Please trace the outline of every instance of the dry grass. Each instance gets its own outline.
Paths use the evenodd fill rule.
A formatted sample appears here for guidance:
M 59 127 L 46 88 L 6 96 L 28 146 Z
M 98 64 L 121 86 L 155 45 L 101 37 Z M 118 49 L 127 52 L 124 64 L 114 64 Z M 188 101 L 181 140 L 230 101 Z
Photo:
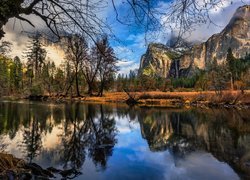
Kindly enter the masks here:
M 207 102 L 207 103 L 220 104 L 245 104 L 250 105 L 250 90 L 244 92 L 244 94 L 241 94 L 241 91 L 223 91 L 221 96 L 215 95 L 217 94 L 213 91 L 195 92 L 161 92 L 157 91 L 147 92 L 131 92 L 131 95 L 145 104 L 150 104 L 163 105 L 170 102 L 172 104 L 176 102 L 178 103 L 181 101 L 184 103 Z M 108 92 L 102 97 L 88 97 L 80 98 L 79 100 L 94 102 L 125 102 L 128 98 L 127 94 L 124 92 Z

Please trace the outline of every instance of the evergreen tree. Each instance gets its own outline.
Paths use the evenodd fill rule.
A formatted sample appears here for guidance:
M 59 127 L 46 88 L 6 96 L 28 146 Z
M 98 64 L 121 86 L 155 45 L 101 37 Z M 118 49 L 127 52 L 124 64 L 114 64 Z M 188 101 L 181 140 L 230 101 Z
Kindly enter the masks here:
M 23 87 L 22 78 L 23 80 L 23 66 L 19 57 L 17 55 L 14 59 L 14 75 L 15 73 L 14 80 L 14 86 L 16 90 L 22 89 Z
M 29 70 L 28 74 L 31 79 L 31 86 L 32 84 L 32 79 L 35 78 L 35 79 L 39 77 L 40 75 L 42 66 L 45 62 L 46 57 L 47 53 L 45 49 L 44 49 L 40 39 L 40 35 L 38 33 L 32 40 L 31 44 L 28 48 L 28 52 L 26 54 L 27 59 L 29 60 L 27 62 L 28 72 Z
M 232 51 L 232 50 L 230 47 L 227 52 L 227 57 L 226 59 L 227 63 L 231 78 L 232 84 L 232 89 L 234 84 L 234 83 L 237 77 L 237 64 L 236 59 L 233 54 Z

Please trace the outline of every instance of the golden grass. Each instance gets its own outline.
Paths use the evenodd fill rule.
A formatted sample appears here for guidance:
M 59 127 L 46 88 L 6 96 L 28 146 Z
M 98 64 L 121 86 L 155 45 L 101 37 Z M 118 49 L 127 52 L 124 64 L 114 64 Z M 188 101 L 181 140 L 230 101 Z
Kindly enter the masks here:
M 142 92 L 130 92 L 130 93 L 134 98 L 139 99 L 140 102 L 144 104 L 149 104 L 162 105 L 172 103 L 179 103 L 181 100 L 183 103 L 202 102 L 208 102 L 216 104 L 224 103 L 225 104 L 230 104 L 237 103 L 246 104 L 250 105 L 250 90 L 246 90 L 243 95 L 240 91 L 223 91 L 221 96 L 215 95 L 217 94 L 213 91 L 195 92 L 162 92 L 158 91 Z M 128 99 L 128 95 L 124 92 L 106 92 L 103 97 L 87 97 L 81 98 L 78 100 L 93 102 L 124 102 Z

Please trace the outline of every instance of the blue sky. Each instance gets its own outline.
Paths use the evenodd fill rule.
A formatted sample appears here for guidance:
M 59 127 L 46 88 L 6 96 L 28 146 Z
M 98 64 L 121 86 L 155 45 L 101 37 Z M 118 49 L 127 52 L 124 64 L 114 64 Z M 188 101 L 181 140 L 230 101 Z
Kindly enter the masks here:
M 117 55 L 120 59 L 119 66 L 120 64 L 120 72 L 127 74 L 131 70 L 139 68 L 139 64 L 141 56 L 146 52 L 147 47 L 148 43 L 152 42 L 156 42 L 166 44 L 171 34 L 169 29 L 167 25 L 161 29 L 151 31 L 151 35 L 154 34 L 154 35 L 150 37 L 146 36 L 143 27 L 139 27 L 136 25 L 129 26 L 123 25 L 117 22 L 114 18 L 112 18 L 108 21 L 112 22 L 111 26 L 116 36 L 120 41 L 112 40 L 111 43 Z M 236 9 L 240 6 L 250 3 L 250 0 L 245 0 L 243 4 L 241 0 L 233 0 L 233 3 L 231 5 L 231 0 L 225 0 L 220 9 L 215 10 L 211 10 L 210 14 L 212 19 L 217 26 L 208 24 L 198 25 L 189 37 L 188 40 L 193 41 L 205 41 L 212 35 L 219 32 L 227 25 Z M 163 1 L 157 1 L 156 6 L 162 9 L 168 7 L 169 0 Z M 114 11 L 111 10 L 108 17 L 116 17 L 115 16 Z M 122 12 L 124 8 L 123 5 L 120 5 L 117 10 Z
M 110 39 L 110 43 L 114 49 L 116 54 L 120 60 L 118 64 L 120 68 L 120 73 L 128 74 L 130 70 L 139 69 L 140 58 L 146 51 L 148 43 L 152 42 L 156 42 L 165 44 L 169 38 L 170 34 L 169 24 L 157 29 L 152 29 L 145 35 L 145 29 L 135 24 L 131 24 L 130 26 L 124 25 L 118 22 L 117 22 L 115 13 L 111 3 L 109 2 L 103 10 L 98 14 L 102 19 L 107 20 L 111 27 L 116 39 Z M 242 0 L 223 0 L 223 4 L 221 4 L 221 8 L 214 10 L 210 10 L 210 15 L 213 21 L 217 26 L 208 24 L 198 25 L 196 27 L 189 36 L 187 40 L 194 41 L 205 41 L 212 35 L 221 31 L 228 23 L 233 14 L 238 7 L 244 4 L 250 4 L 250 0 L 244 0 L 242 4 Z M 12 56 L 16 56 L 23 57 L 23 52 L 27 46 L 28 38 L 24 34 L 20 34 L 20 27 L 15 27 L 13 30 L 13 19 L 5 26 L 6 35 L 4 40 L 12 41 L 13 45 L 13 51 Z M 53 47 L 48 47 L 48 56 L 58 64 L 63 60 L 63 52 Z M 154 0 L 156 7 L 163 11 L 168 7 L 171 0 Z M 120 15 L 127 15 L 127 10 L 125 6 L 124 8 L 123 0 L 116 0 L 117 10 Z M 38 19 L 33 19 L 36 23 L 38 29 L 42 27 L 42 25 Z M 24 27 L 28 30 L 34 30 L 27 26 Z M 159 21 L 161 21 L 164 17 L 159 17 Z M 20 25 L 16 21 L 16 26 Z M 145 38 L 148 40 L 146 42 Z M 233 2 L 231 5 L 231 1 Z

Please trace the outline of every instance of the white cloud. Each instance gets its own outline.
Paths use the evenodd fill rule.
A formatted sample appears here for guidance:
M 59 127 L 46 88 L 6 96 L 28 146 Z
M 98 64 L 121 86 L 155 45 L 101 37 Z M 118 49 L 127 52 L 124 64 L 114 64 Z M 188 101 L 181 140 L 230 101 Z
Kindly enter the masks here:
M 123 46 L 116 46 L 112 48 L 114 49 L 114 51 L 117 56 L 119 56 L 120 59 L 127 58 L 131 56 L 132 54 L 133 56 L 133 52 L 129 47 Z
M 206 24 L 201 24 L 194 29 L 195 30 L 190 33 L 192 34 L 187 35 L 187 39 L 190 41 L 205 41 L 214 34 L 221 32 L 229 22 L 235 12 L 237 8 L 243 5 L 247 2 L 250 3 L 250 0 L 245 0 L 247 1 L 243 2 L 240 0 L 235 0 L 233 4 L 229 3 L 225 3 L 229 1 L 227 1 L 219 8 L 216 10 L 211 10 L 210 17 L 212 22 L 210 24 L 209 22 Z
M 146 38 L 144 32 L 138 31 L 136 27 L 132 27 L 129 31 L 129 26 L 117 25 L 117 21 L 115 21 L 115 15 L 113 7 L 111 2 L 107 1 L 108 2 L 104 4 L 105 8 L 100 10 L 97 14 L 99 18 L 99 16 L 104 20 L 108 19 L 112 19 L 113 23 L 111 25 L 113 29 L 112 29 L 117 35 L 121 35 L 122 40 L 125 43 L 116 45 L 113 42 L 113 47 L 116 54 L 120 60 L 117 65 L 120 67 L 120 73 L 128 74 L 130 70 L 134 69 L 139 68 L 139 63 L 141 55 L 145 53 L 148 43 L 152 42 L 156 42 L 166 44 L 168 40 L 171 35 L 171 31 L 168 24 L 157 30 L 148 32 Z M 233 4 L 231 6 L 231 0 L 223 0 L 223 4 L 220 5 L 216 10 L 214 9 L 209 12 L 213 21 L 217 26 L 210 24 L 205 24 L 196 26 L 196 28 L 192 33 L 187 35 L 187 39 L 191 41 L 203 41 L 207 40 L 210 36 L 221 31 L 226 25 L 229 21 L 236 9 L 243 4 L 241 0 L 233 0 Z M 19 20 L 14 23 L 14 19 L 13 19 L 5 26 L 6 34 L 5 40 L 10 40 L 13 44 L 13 56 L 16 55 L 22 57 L 24 51 L 27 45 L 28 41 L 27 36 L 19 33 L 24 30 L 29 31 L 36 30 L 26 23 L 20 24 Z M 54 48 L 48 49 L 48 55 L 53 57 L 50 59 L 54 60 L 58 63 L 60 60 L 63 53 L 59 50 Z M 39 29 L 44 28 L 44 23 L 35 16 L 29 16 L 29 19 L 35 22 L 36 27 Z M 166 10 L 170 5 L 164 1 L 159 1 L 157 8 L 161 8 L 162 10 Z M 123 9 L 123 5 L 122 0 L 115 1 L 117 8 Z M 250 0 L 243 0 L 244 3 L 250 3 Z M 161 17 L 162 24 L 164 21 L 164 17 Z M 15 23 L 15 29 L 12 28 Z
M 215 7 L 210 9 L 209 11 L 209 15 L 211 20 L 211 22 L 207 22 L 206 24 L 198 23 L 194 25 L 192 31 L 186 33 L 185 38 L 189 41 L 205 41 L 211 36 L 216 33 L 218 33 L 228 24 L 230 20 L 237 8 L 243 5 L 248 4 L 250 3 L 250 0 L 233 0 L 235 1 L 229 0 L 224 0 Z M 168 16 L 166 15 L 162 15 L 164 16 L 159 17 L 162 25 L 161 33 L 165 33 L 167 40 L 167 34 L 171 35 L 171 29 L 172 27 L 175 32 L 178 32 L 178 26 L 176 26 L 176 24 L 168 22 Z M 161 1 L 158 5 L 157 9 L 161 9 L 161 11 L 166 10 L 169 8 L 170 4 L 169 2 L 165 2 Z M 202 1 L 199 1 L 201 6 L 211 0 L 206 0 Z M 162 38 L 160 39 L 165 41 L 162 42 L 166 43 L 166 41 Z
M 128 75 L 130 71 L 130 70 L 134 70 L 139 68 L 139 63 L 134 62 L 136 61 L 130 60 L 120 60 L 117 64 L 119 68 L 119 72 L 117 73 Z
M 120 60 L 119 60 L 117 64 L 119 66 L 130 66 L 134 64 L 134 61 Z

